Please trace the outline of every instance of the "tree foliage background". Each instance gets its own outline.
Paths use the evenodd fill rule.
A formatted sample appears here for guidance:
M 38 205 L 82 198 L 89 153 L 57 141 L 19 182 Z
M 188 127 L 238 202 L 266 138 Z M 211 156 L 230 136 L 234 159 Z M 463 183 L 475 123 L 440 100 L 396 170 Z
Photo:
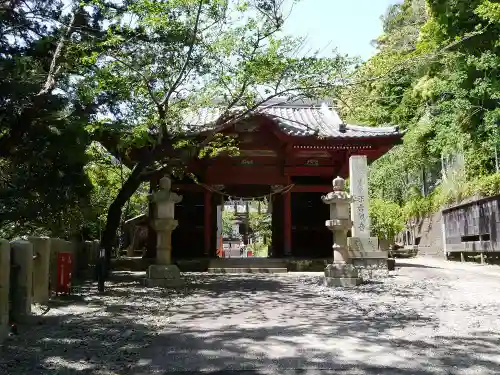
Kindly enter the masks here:
M 15 0 L 1 3 L 2 11 L 1 40 L 5 53 L 1 55 L 2 93 L 2 113 L 0 135 L 2 178 L 0 226 L 7 237 L 17 234 L 36 233 L 62 236 L 99 237 L 109 257 L 112 248 L 117 245 L 116 236 L 123 218 L 144 205 L 144 184 L 165 174 L 182 175 L 188 162 L 194 158 L 213 157 L 223 150 L 235 151 L 238 146 L 218 134 L 222 128 L 252 113 L 257 107 L 277 98 L 284 101 L 302 98 L 331 97 L 338 90 L 340 82 L 351 74 L 355 60 L 335 53 L 331 58 L 323 58 L 313 51 L 302 51 L 303 39 L 289 37 L 282 32 L 285 17 L 282 0 L 153 0 L 117 1 L 97 0 L 71 1 Z M 192 117 L 205 107 L 211 107 L 217 115 L 207 124 Z M 198 128 L 194 137 L 192 125 L 207 125 Z
M 223 150 L 236 151 L 238 145 L 218 135 L 220 129 L 251 113 L 257 106 L 277 97 L 284 99 L 338 97 L 344 117 L 351 122 L 373 125 L 396 124 L 406 131 L 404 143 L 379 160 L 371 167 L 370 190 L 373 197 L 397 203 L 409 217 L 434 207 L 422 195 L 429 193 L 442 165 L 463 154 L 467 189 L 459 194 L 500 192 L 500 178 L 495 174 L 500 112 L 499 54 L 500 4 L 490 0 L 406 0 L 390 7 L 382 19 L 384 32 L 374 41 L 379 52 L 354 71 L 357 60 L 333 53 L 331 58 L 321 58 L 315 51 L 303 53 L 303 39 L 292 38 L 281 32 L 285 18 L 282 0 L 163 0 L 107 1 L 9 0 L 0 3 L 0 235 L 9 238 L 21 234 L 41 234 L 64 237 L 100 238 L 109 255 L 122 220 L 145 211 L 148 181 L 166 173 L 182 175 L 189 159 L 215 156 Z M 207 105 L 216 108 L 218 115 L 194 137 L 187 119 Z M 447 186 L 438 180 L 432 196 L 440 195 Z M 429 180 L 429 191 L 422 191 L 422 182 Z
M 378 52 L 358 69 L 352 82 L 341 95 L 342 111 L 350 121 L 374 125 L 388 123 L 399 125 L 406 132 L 403 143 L 373 164 L 370 177 L 370 190 L 373 197 L 395 202 L 401 205 L 410 204 L 405 211 L 410 216 L 418 216 L 419 212 L 437 208 L 423 199 L 433 187 L 437 186 L 431 197 L 450 195 L 442 182 L 441 168 L 458 155 L 463 155 L 466 181 L 477 181 L 496 172 L 495 151 L 499 141 L 500 111 L 500 40 L 500 3 L 486 0 L 406 0 L 399 4 L 391 6 L 382 18 L 383 32 L 375 42 Z M 484 192 L 490 188 L 481 189 L 478 183 L 457 195 L 436 201 L 438 205 L 445 203 L 447 199 L 459 199 L 476 191 Z M 464 189 L 462 181 L 454 181 Z M 423 191 L 424 181 L 428 191 Z

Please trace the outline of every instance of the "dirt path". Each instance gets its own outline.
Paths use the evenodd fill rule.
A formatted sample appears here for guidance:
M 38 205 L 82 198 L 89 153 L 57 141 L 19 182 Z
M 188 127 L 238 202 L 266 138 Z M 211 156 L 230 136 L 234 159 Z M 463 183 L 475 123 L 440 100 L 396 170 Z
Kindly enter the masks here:
M 180 371 L 221 370 L 219 374 L 230 374 L 232 370 L 243 370 L 247 373 L 342 374 L 499 374 L 500 365 L 500 267 L 450 263 L 429 259 L 399 260 L 398 269 L 382 282 L 371 283 L 349 290 L 321 287 L 321 274 L 290 274 L 270 276 L 188 274 L 188 288 L 179 293 L 142 288 L 137 280 L 115 281 L 109 296 L 101 297 L 89 292 L 84 302 L 52 308 L 41 326 L 21 327 L 21 335 L 7 342 L 0 354 L 0 374 L 161 374 Z

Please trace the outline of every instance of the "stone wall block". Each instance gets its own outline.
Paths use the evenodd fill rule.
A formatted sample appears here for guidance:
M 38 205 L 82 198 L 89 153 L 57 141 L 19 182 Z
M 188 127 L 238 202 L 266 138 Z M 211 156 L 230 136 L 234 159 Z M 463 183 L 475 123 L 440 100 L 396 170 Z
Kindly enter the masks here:
M 12 290 L 13 293 L 11 298 L 12 316 L 13 321 L 17 323 L 23 323 L 28 321 L 31 315 L 33 276 L 33 244 L 28 241 L 17 240 L 10 243 L 11 247 L 12 265 L 11 272 L 15 273 L 12 278 L 13 285 Z
M 82 247 L 80 243 L 72 241 L 68 242 L 67 240 L 68 253 L 69 251 L 72 255 L 72 272 L 73 278 L 78 277 L 79 277 L 81 273 L 79 272 L 82 265 L 81 252 Z
M 89 269 L 91 265 L 95 264 L 94 260 L 95 256 L 93 255 L 94 251 L 95 245 L 94 246 L 95 241 L 86 241 L 80 245 L 82 245 L 82 261 L 84 264 L 84 268 L 86 272 Z
M 89 264 L 92 265 L 96 265 L 98 261 L 99 253 L 100 242 L 99 240 L 96 240 L 92 241 L 86 241 L 86 246 L 88 246 L 89 255 L 88 260 L 89 258 Z
M 50 274 L 51 241 L 51 239 L 47 237 L 28 237 L 29 242 L 33 243 L 33 252 L 36 257 L 33 262 L 33 302 L 43 304 L 47 304 L 49 300 L 50 294 L 49 286 Z
M 8 332 L 9 310 L 9 294 L 10 272 L 10 245 L 8 241 L 0 238 L 0 344 L 6 336 Z

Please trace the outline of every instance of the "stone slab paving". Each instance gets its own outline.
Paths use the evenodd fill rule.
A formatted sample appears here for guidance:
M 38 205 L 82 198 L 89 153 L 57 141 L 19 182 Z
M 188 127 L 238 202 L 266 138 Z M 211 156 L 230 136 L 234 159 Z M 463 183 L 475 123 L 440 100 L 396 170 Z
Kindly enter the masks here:
M 423 374 L 500 374 L 500 268 L 461 264 L 426 259 L 398 260 L 398 267 L 386 280 L 369 283 L 353 289 L 331 289 L 321 286 L 321 273 L 302 273 L 266 275 L 233 275 L 187 274 L 187 286 L 178 292 L 143 288 L 140 283 L 141 274 L 118 274 L 106 296 L 95 295 L 95 284 L 84 288 L 85 298 L 53 303 L 48 313 L 37 323 L 19 328 L 20 335 L 9 339 L 0 351 L 0 374 L 134 374 L 139 375 L 162 374 L 189 374 L 204 371 L 219 375 L 237 374 Z

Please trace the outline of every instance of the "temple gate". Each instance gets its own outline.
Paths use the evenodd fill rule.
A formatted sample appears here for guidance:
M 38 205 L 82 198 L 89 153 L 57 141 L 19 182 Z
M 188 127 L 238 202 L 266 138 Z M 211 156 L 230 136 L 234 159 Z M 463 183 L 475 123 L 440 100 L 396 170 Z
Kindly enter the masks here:
M 330 104 L 315 102 L 295 102 L 291 103 L 270 103 L 221 131 L 226 135 L 234 138 L 239 144 L 239 156 L 222 154 L 215 158 L 196 159 L 189 166 L 189 170 L 198 177 L 197 183 L 188 178 L 172 182 L 172 190 L 183 196 L 183 200 L 176 206 L 176 218 L 179 224 L 172 236 L 173 259 L 209 257 L 215 257 L 217 249 L 217 206 L 229 197 L 238 198 L 267 197 L 272 205 L 272 257 L 323 258 L 332 258 L 332 234 L 325 226 L 325 221 L 329 219 L 328 207 L 321 201 L 321 196 L 331 191 L 331 180 L 337 176 L 349 178 L 349 156 L 366 154 L 368 161 L 373 161 L 401 142 L 402 134 L 397 127 L 372 127 L 344 124 Z M 217 118 L 217 111 L 204 111 L 190 121 L 191 128 L 202 127 Z

